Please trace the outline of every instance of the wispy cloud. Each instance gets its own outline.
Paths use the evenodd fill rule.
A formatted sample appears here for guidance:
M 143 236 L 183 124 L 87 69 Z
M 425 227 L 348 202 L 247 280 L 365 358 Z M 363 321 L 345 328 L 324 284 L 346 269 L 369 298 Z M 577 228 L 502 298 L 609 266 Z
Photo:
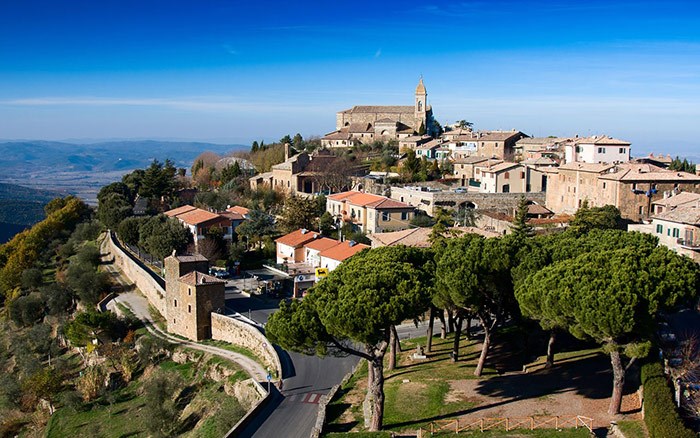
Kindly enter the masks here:
M 251 100 L 235 97 L 202 97 L 180 98 L 126 98 L 104 97 L 32 97 L 30 98 L 21 98 L 0 100 L 0 106 L 47 107 L 55 106 L 82 107 L 143 107 L 163 108 L 196 112 L 215 112 L 266 111 L 278 112 L 307 110 L 317 110 L 326 107 L 319 105 L 301 105 L 293 103 L 285 103 L 277 101 Z
M 223 44 L 222 46 L 225 51 L 229 54 L 234 56 L 239 54 L 239 51 L 235 49 L 235 48 L 228 44 Z
M 382 54 L 382 49 L 380 48 L 375 52 L 374 57 L 375 59 L 380 57 Z

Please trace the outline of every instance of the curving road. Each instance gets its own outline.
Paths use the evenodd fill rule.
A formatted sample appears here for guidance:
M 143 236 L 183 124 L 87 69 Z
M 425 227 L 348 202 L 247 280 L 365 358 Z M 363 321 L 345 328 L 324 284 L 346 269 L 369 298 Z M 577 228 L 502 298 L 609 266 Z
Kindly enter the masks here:
M 358 361 L 358 357 L 332 357 L 322 358 L 280 351 L 280 357 L 284 370 L 282 392 L 273 391 L 273 399 L 239 435 L 243 438 L 276 438 L 281 436 L 293 438 L 309 438 L 316 421 L 320 399 L 350 371 Z M 274 300 L 257 298 L 251 299 L 242 294 L 233 294 L 234 298 L 228 299 L 226 303 L 228 309 L 246 315 L 250 314 L 251 318 L 260 323 L 266 323 L 269 316 L 276 310 L 278 302 Z

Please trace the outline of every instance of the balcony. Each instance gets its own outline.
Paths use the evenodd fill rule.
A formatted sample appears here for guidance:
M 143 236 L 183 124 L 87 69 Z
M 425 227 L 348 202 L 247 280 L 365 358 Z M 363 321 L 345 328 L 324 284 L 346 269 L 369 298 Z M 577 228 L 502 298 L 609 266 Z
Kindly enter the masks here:
M 686 249 L 696 251 L 700 251 L 700 241 L 687 240 L 685 239 L 679 238 L 676 242 L 680 247 Z

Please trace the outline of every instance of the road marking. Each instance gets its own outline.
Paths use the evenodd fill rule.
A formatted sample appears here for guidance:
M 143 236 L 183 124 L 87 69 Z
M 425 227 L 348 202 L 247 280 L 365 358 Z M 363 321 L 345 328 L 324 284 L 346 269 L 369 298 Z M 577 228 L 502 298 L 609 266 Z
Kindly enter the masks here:
M 322 394 L 316 393 L 307 393 L 302 401 L 304 403 L 314 404 L 318 404 L 319 403 L 322 396 Z

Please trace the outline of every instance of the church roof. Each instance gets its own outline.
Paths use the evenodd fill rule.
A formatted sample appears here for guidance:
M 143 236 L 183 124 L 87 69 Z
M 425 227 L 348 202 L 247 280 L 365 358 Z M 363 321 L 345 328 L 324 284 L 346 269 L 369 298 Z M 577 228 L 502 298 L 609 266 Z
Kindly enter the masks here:
M 424 85 L 423 80 L 421 77 L 420 79 L 416 89 L 416 94 L 426 94 L 426 89 Z
M 342 113 L 356 114 L 361 113 L 393 113 L 398 114 L 405 113 L 409 113 L 413 115 L 415 110 L 414 106 L 398 106 L 355 106 L 350 109 L 342 111 Z

